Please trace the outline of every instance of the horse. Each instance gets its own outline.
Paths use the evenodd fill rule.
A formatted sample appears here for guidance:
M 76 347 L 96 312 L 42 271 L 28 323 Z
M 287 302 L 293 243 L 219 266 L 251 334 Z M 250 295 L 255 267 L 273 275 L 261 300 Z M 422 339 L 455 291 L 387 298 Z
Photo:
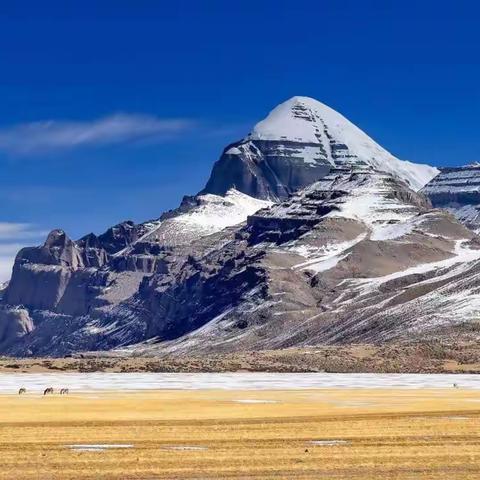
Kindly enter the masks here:
M 69 389 L 67 388 L 62 388 L 60 391 L 60 395 L 68 395 L 69 393 Z
M 19 395 L 26 394 L 26 388 L 22 387 L 21 387 L 18 392 Z
M 43 394 L 44 396 L 49 394 L 53 394 L 54 393 L 54 389 L 51 387 L 49 387 L 45 389 Z

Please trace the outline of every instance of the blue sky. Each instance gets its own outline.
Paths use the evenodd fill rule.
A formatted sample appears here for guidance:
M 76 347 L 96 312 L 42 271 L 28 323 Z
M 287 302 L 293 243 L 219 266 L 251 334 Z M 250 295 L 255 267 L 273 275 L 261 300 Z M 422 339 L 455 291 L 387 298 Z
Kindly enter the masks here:
M 277 104 L 294 95 L 313 96 L 341 112 L 399 158 L 438 165 L 455 165 L 480 160 L 479 114 L 480 110 L 479 9 L 474 1 L 299 1 L 134 1 L 111 0 L 77 2 L 24 0 L 0 5 L 0 280 L 8 276 L 9 260 L 20 245 L 39 243 L 47 230 L 62 226 L 74 239 L 90 231 L 99 232 L 124 219 L 139 221 L 159 216 L 163 210 L 175 207 L 183 195 L 195 193 L 204 185 L 212 165 L 225 145 L 245 135 L 250 127 Z

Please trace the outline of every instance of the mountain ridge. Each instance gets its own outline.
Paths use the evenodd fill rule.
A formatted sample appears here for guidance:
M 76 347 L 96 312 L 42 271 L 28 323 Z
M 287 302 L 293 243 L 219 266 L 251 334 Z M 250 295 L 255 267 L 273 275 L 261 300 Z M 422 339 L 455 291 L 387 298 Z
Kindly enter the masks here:
M 447 211 L 435 209 L 418 188 L 437 174 L 435 167 L 413 165 L 395 158 L 342 116 L 315 100 L 296 97 L 280 105 L 263 121 L 259 122 L 245 139 L 227 147 L 214 168 L 205 189 L 194 196 L 186 196 L 179 207 L 145 223 L 122 222 L 98 236 L 90 234 L 74 242 L 62 230 L 52 231 L 43 246 L 24 249 L 17 255 L 11 280 L 0 303 L 0 351 L 14 355 L 63 355 L 78 351 L 122 349 L 130 345 L 150 345 L 153 352 L 171 354 L 222 352 L 357 342 L 389 342 L 412 336 L 451 334 L 462 321 L 470 321 L 480 301 L 475 281 L 480 257 L 480 242 L 475 232 L 466 228 Z M 286 114 L 294 126 L 277 127 Z M 211 192 L 212 178 L 222 194 Z M 239 171 L 243 184 L 233 182 Z M 229 170 L 233 162 L 242 168 Z M 447 320 L 441 310 L 448 311 Z

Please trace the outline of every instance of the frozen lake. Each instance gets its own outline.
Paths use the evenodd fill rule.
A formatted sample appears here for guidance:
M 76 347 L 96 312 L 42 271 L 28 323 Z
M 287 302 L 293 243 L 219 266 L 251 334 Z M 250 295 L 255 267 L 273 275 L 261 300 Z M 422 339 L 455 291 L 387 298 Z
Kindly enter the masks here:
M 25 387 L 28 391 L 41 390 L 51 386 L 56 389 L 64 387 L 69 388 L 73 392 L 120 390 L 128 391 L 143 390 L 176 389 L 186 390 L 209 389 L 240 390 L 284 390 L 330 388 L 451 388 L 455 382 L 461 388 L 480 389 L 480 375 L 474 374 L 342 374 L 317 373 L 103 373 L 95 373 L 0 373 L 0 393 L 17 393 L 20 387 Z

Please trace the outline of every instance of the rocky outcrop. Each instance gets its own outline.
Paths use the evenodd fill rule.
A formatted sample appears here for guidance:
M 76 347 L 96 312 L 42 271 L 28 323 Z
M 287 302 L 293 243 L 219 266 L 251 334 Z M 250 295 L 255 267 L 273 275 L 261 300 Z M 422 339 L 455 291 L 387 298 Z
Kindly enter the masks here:
M 8 310 L 20 305 L 32 313 L 32 322 L 38 328 L 33 334 L 47 342 L 55 329 L 55 323 L 69 321 L 70 326 L 77 324 L 76 319 L 86 317 L 90 319 L 109 318 L 114 308 L 138 295 L 141 283 L 146 288 L 148 277 L 155 275 L 157 279 L 170 278 L 193 253 L 198 254 L 218 245 L 201 244 L 201 239 L 245 220 L 247 216 L 271 203 L 253 198 L 231 189 L 224 197 L 209 194 L 192 197 L 177 209 L 155 220 L 138 225 L 128 221 L 115 226 L 98 236 L 90 234 L 76 241 L 71 240 L 62 229 L 52 231 L 42 246 L 22 249 L 17 256 L 11 281 L 2 293 L 2 303 Z M 135 332 L 129 332 L 129 341 L 138 337 Z M 152 331 L 162 330 L 158 325 L 154 328 L 150 325 Z M 91 349 L 95 346 L 87 342 Z M 86 323 L 80 319 L 79 324 Z M 168 324 L 168 317 L 164 323 Z
M 287 198 L 289 194 L 308 185 L 321 178 L 328 173 L 332 165 L 327 159 L 320 155 L 321 149 L 317 144 L 293 142 L 285 140 L 276 141 L 246 140 L 231 145 L 225 149 L 219 161 L 215 163 L 211 175 L 203 192 L 222 195 L 232 187 L 253 197 L 275 201 Z M 311 159 L 305 152 L 310 156 L 312 150 L 316 152 Z
M 8 309 L 4 308 L 0 308 L 0 349 L 6 349 L 22 337 L 27 334 L 33 331 L 34 327 L 32 319 L 30 318 L 28 310 L 17 307 Z
M 422 191 L 431 200 L 432 204 L 436 207 L 447 209 L 462 223 L 475 230 L 480 230 L 480 164 L 474 164 L 461 167 L 452 167 L 440 169 L 440 173 L 427 184 Z
M 107 287 L 108 271 L 101 271 L 107 265 L 110 255 L 130 244 L 137 236 L 131 232 L 135 229 L 132 222 L 126 222 L 112 228 L 99 238 L 91 233 L 77 242 L 71 240 L 63 230 L 54 230 L 48 236 L 43 246 L 24 248 L 17 254 L 11 280 L 3 295 L 3 303 L 10 305 L 22 305 L 31 309 L 47 310 L 74 315 L 81 315 L 87 313 L 102 287 Z M 124 232 L 124 237 L 120 238 L 119 232 Z

